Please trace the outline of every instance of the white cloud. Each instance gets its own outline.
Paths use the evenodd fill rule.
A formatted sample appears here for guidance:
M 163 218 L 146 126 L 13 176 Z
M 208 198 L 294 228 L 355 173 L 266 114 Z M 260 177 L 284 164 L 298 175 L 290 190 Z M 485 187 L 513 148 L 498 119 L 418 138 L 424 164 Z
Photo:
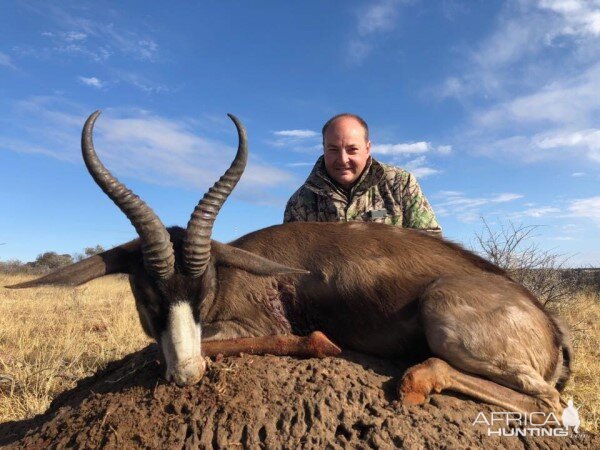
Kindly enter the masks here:
M 310 130 L 305 130 L 295 129 L 293 130 L 287 130 L 275 131 L 272 133 L 278 136 L 297 138 L 310 138 L 318 136 L 320 134 Z
M 509 124 L 536 123 L 544 122 L 561 125 L 570 124 L 587 124 L 596 113 L 600 111 L 600 102 L 597 94 L 600 90 L 600 63 L 590 67 L 578 76 L 569 76 L 553 80 L 532 93 L 515 97 L 509 101 L 501 103 L 485 111 L 479 111 L 475 116 L 476 123 L 480 125 L 498 127 Z
M 589 159 L 600 163 L 600 129 L 589 129 L 570 132 L 555 132 L 543 135 L 534 136 L 533 141 L 536 146 L 542 149 L 563 149 L 567 148 L 580 149 L 586 154 Z
M 372 152 L 376 154 L 385 155 L 400 155 L 419 154 L 436 151 L 442 154 L 450 154 L 453 146 L 449 145 L 433 146 L 430 142 L 422 141 L 417 142 L 390 144 L 376 144 L 372 145 Z
M 452 150 L 452 146 L 448 145 L 434 146 L 430 142 L 422 141 L 392 144 L 372 144 L 371 151 L 378 161 L 381 158 L 385 162 L 403 167 L 408 170 L 418 178 L 424 178 L 442 172 L 438 169 L 434 168 L 427 160 L 427 156 L 433 153 L 437 153 L 443 155 L 448 155 Z M 415 159 L 407 161 L 403 161 L 403 157 L 411 157 Z
M 131 45 L 133 53 L 138 52 L 141 59 L 149 60 L 152 61 L 155 57 L 158 51 L 158 44 L 154 40 L 150 39 L 139 39 Z
M 449 191 L 439 191 L 437 195 L 440 197 L 444 198 L 447 197 L 456 197 L 464 195 L 461 193 L 463 192 L 447 190 Z
M 484 41 L 480 47 L 472 56 L 472 60 L 479 69 L 484 71 L 497 69 L 514 62 L 518 60 L 528 53 L 533 53 L 539 44 L 540 37 L 538 35 L 539 24 L 529 24 L 525 26 L 525 20 L 533 20 L 522 17 L 511 17 L 507 19 L 501 19 L 501 23 L 498 29 L 488 39 Z
M 582 231 L 582 229 L 580 225 L 572 223 L 569 223 L 562 225 L 561 228 L 564 232 L 571 233 L 578 233 Z
M 433 90 L 434 94 L 437 93 L 440 97 L 444 98 L 451 97 L 458 99 L 460 99 L 468 89 L 465 85 L 465 81 L 456 76 L 448 76 L 442 83 L 438 88 Z
M 272 133 L 276 138 L 267 142 L 267 143 L 273 147 L 284 148 L 298 153 L 315 154 L 322 151 L 321 134 L 311 130 L 303 129 L 291 129 L 287 130 L 283 130 L 273 131 Z
M 235 147 L 202 137 L 192 132 L 187 122 L 169 119 L 158 116 L 144 114 L 134 118 L 103 118 L 103 131 L 98 140 L 106 150 L 105 155 L 115 169 L 125 171 L 148 181 L 154 180 L 186 186 L 199 186 L 214 182 L 224 171 L 235 154 Z M 290 179 L 290 174 L 274 167 L 251 158 L 239 187 L 269 187 L 281 184 Z M 127 148 L 127 154 L 123 155 L 123 148 Z
M 412 173 L 416 178 L 421 179 L 434 174 L 440 173 L 440 171 L 427 165 L 426 156 L 420 156 L 403 164 L 403 167 Z
M 86 85 L 97 88 L 101 88 L 105 85 L 104 84 L 101 80 L 96 77 L 86 77 L 80 76 L 79 78 L 80 82 L 81 82 Z
M 127 111 L 109 110 L 98 119 L 95 134 L 96 149 L 104 162 L 116 176 L 127 176 L 154 184 L 207 190 L 229 166 L 236 152 L 237 143 L 235 128 L 231 125 L 231 140 L 225 143 L 196 134 L 191 125 L 192 121 L 162 117 L 145 111 Z M 74 105 L 49 97 L 27 99 L 19 104 L 16 114 L 21 118 L 18 122 L 22 131 L 16 134 L 28 137 L 18 139 L 0 136 L 0 146 L 13 151 L 39 153 L 59 159 L 80 163 L 79 138 L 87 113 L 82 112 L 82 105 Z M 300 184 L 291 173 L 268 164 L 252 153 L 248 165 L 234 195 L 252 201 L 269 201 L 275 186 Z
M 29 9 L 35 11 L 46 20 L 47 26 L 52 23 L 55 28 L 50 31 L 41 32 L 48 42 L 48 47 L 40 48 L 34 48 L 30 46 L 16 46 L 16 50 L 22 55 L 35 57 L 41 59 L 46 59 L 57 53 L 73 56 L 81 56 L 97 62 L 104 62 L 113 55 L 117 54 L 145 61 L 156 61 L 159 53 L 159 46 L 153 38 L 147 35 L 147 30 L 140 31 L 127 27 L 114 26 L 113 20 L 120 20 L 117 16 L 106 20 L 100 19 L 97 11 L 87 13 L 90 18 L 84 16 L 88 10 L 79 10 L 77 14 L 72 14 L 68 7 L 60 7 L 51 3 L 45 4 L 41 3 L 36 6 L 28 5 Z
M 514 157 L 515 162 L 533 163 L 538 161 L 563 159 L 600 162 L 600 137 L 598 125 L 600 110 L 600 34 L 600 0 L 508 0 L 503 6 L 495 26 L 484 39 L 463 50 L 462 72 L 452 74 L 439 86 L 438 93 L 443 97 L 455 97 L 468 112 L 470 119 L 458 132 L 457 139 L 461 146 L 470 151 L 499 158 Z
M 514 193 L 501 193 L 486 197 L 467 197 L 464 193 L 457 191 L 440 191 L 434 197 L 440 200 L 435 203 L 435 210 L 438 215 L 442 217 L 447 216 L 454 216 L 459 220 L 463 222 L 472 222 L 478 220 L 483 214 L 483 209 L 492 205 L 497 205 L 511 202 L 523 198 L 523 195 Z
M 114 48 L 109 42 L 94 34 L 87 32 L 63 30 L 65 29 L 52 32 L 48 31 L 40 33 L 45 39 L 45 45 L 39 47 L 35 47 L 25 44 L 23 45 L 19 44 L 14 46 L 13 50 L 22 57 L 30 57 L 41 60 L 46 60 L 54 58 L 58 55 L 74 58 L 81 57 L 99 63 L 103 63 L 116 53 L 118 53 L 118 49 Z M 48 13 L 48 17 L 52 17 L 52 14 Z M 38 12 L 42 15 L 47 13 Z
M 349 65 L 359 65 L 366 59 L 375 47 L 378 39 L 394 30 L 397 24 L 399 13 L 399 5 L 403 3 L 410 3 L 406 0 L 379 0 L 369 2 L 363 7 L 356 10 L 357 25 L 357 36 L 349 40 L 346 45 L 346 60 Z
M 537 139 L 537 146 L 541 148 L 573 147 L 578 146 L 585 146 L 593 148 L 600 147 L 600 129 L 592 129 L 588 130 L 584 130 L 570 133 L 556 133 L 544 136 Z
M 424 153 L 429 152 L 432 148 L 429 142 L 420 141 L 420 142 L 409 143 L 389 144 L 380 144 L 372 146 L 372 152 L 384 155 L 413 154 L 418 153 Z
M 571 215 L 577 217 L 588 218 L 594 220 L 600 224 L 600 196 L 580 199 L 573 201 L 568 208 Z
M 495 196 L 490 199 L 491 202 L 498 203 L 502 203 L 512 201 L 523 197 L 523 195 L 519 194 L 508 193 L 504 193 Z
M 575 172 L 570 176 L 575 177 L 582 177 L 586 176 L 586 173 L 582 172 Z
M 65 41 L 70 42 L 78 41 L 82 41 L 86 39 L 88 35 L 86 33 L 75 31 L 72 31 L 64 33 L 63 37 L 64 37 Z
M 0 66 L 3 66 L 12 69 L 16 69 L 16 66 L 14 65 L 10 56 L 2 52 L 0 52 Z
M 314 161 L 312 162 L 301 162 L 291 163 L 287 163 L 286 166 L 291 167 L 301 167 L 314 166 L 315 162 Z
M 438 86 L 437 93 L 443 97 L 454 97 L 462 101 L 467 97 L 484 97 L 488 99 L 504 99 L 517 89 L 536 89 L 540 85 L 549 87 L 556 78 L 568 78 L 585 71 L 588 66 L 596 62 L 600 54 L 600 3 L 596 0 L 507 0 L 503 5 L 495 26 L 486 38 L 462 49 L 463 59 L 460 63 L 462 73 L 451 74 Z M 555 53 L 557 49 L 565 49 L 557 61 Z M 568 71 L 576 67 L 580 70 Z
M 555 214 L 561 213 L 561 209 L 554 207 L 540 207 L 536 208 L 531 208 L 524 211 L 519 215 L 537 218 L 550 215 Z
M 378 32 L 384 32 L 392 30 L 394 28 L 398 13 L 397 6 L 401 1 L 396 0 L 378 0 L 380 1 L 370 2 L 368 6 L 359 13 L 358 18 L 358 32 L 362 35 L 366 35 Z
M 600 164 L 600 129 L 585 129 L 583 130 L 556 130 L 546 131 L 528 136 L 511 136 L 507 138 L 502 138 L 495 141 L 480 143 L 480 148 L 476 151 L 479 153 L 502 158 L 511 155 L 526 163 L 531 163 L 544 160 L 572 160 L 577 156 Z
M 368 56 L 373 48 L 373 45 L 370 44 L 358 39 L 352 39 L 347 43 L 346 56 L 346 60 L 348 64 L 353 65 L 360 65 Z
M 549 10 L 559 15 L 563 19 L 564 25 L 558 32 L 565 34 L 585 35 L 589 34 L 595 36 L 600 35 L 600 3 L 596 0 L 539 0 L 539 8 Z
M 118 76 L 120 80 L 133 86 L 148 94 L 153 94 L 166 93 L 172 90 L 167 86 L 163 84 L 157 83 L 141 75 L 135 73 L 129 72 L 119 72 Z
M 459 58 L 460 70 L 447 77 L 438 88 L 438 93 L 442 98 L 454 97 L 465 109 L 469 118 L 458 131 L 455 144 L 474 153 L 502 159 L 513 158 L 515 162 L 533 163 L 549 160 L 568 160 L 572 164 L 600 163 L 600 129 L 597 124 L 600 113 L 600 0 L 507 0 L 489 33 L 481 40 L 461 49 L 463 57 Z

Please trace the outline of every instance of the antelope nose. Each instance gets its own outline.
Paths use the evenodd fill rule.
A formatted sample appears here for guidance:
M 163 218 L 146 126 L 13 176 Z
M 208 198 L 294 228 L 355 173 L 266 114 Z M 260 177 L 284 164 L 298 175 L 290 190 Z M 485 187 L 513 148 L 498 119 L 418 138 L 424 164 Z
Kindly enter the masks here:
M 203 360 L 201 362 L 195 363 L 189 363 L 183 366 L 177 366 L 172 369 L 167 377 L 168 380 L 176 383 L 180 387 L 193 385 L 199 382 L 202 378 L 205 372 L 206 366 Z

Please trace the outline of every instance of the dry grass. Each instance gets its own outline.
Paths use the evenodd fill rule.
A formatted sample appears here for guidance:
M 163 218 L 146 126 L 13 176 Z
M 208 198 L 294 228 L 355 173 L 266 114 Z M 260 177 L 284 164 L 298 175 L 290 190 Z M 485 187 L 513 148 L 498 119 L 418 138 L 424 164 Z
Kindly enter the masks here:
M 0 287 L 0 422 L 23 419 L 45 411 L 54 397 L 61 392 L 74 386 L 77 380 L 92 374 L 109 362 L 141 348 L 149 342 L 139 324 L 133 298 L 126 280 L 116 277 L 105 277 L 76 288 L 43 287 L 34 289 L 11 290 Z M 31 276 L 6 275 L 0 274 L 0 286 L 28 280 Z
M 22 290 L 10 290 L 0 287 L 0 422 L 23 419 L 44 411 L 57 394 L 74 386 L 77 379 L 91 374 L 109 362 L 141 348 L 149 342 L 141 330 L 127 281 L 117 277 L 106 277 L 77 288 L 42 288 Z M 596 293 L 582 293 L 555 307 L 572 330 L 575 352 L 573 376 L 564 394 L 564 398 L 573 398 L 576 406 L 580 407 L 583 428 L 596 433 L 600 430 L 600 296 Z M 0 286 L 24 281 L 33 277 L 0 274 Z
M 567 399 L 572 398 L 576 407 L 580 407 L 579 412 L 583 428 L 595 433 L 600 433 L 600 292 L 580 292 L 567 301 L 560 302 L 557 306 L 550 308 L 556 311 L 567 325 L 572 335 L 574 351 L 574 359 L 572 363 L 573 373 L 562 396 Z

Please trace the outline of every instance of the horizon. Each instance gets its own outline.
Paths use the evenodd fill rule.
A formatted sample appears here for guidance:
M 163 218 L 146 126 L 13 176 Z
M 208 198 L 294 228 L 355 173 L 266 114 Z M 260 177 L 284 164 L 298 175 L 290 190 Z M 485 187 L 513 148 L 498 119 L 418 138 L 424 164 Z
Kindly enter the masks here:
M 103 110 L 95 129 L 95 149 L 109 170 L 154 209 L 166 226 L 185 226 L 198 200 L 229 166 L 237 146 L 237 132 L 225 113 L 235 114 L 247 128 L 250 154 L 247 170 L 215 222 L 213 239 L 227 242 L 249 232 L 282 222 L 285 204 L 293 192 L 301 186 L 321 152 L 321 126 L 339 112 L 355 112 L 368 122 L 374 159 L 410 170 L 417 178 L 442 227 L 444 237 L 477 250 L 474 237 L 485 230 L 483 219 L 495 232 L 508 224 L 536 227 L 532 241 L 544 251 L 565 256 L 568 267 L 600 267 L 600 3 L 580 0 L 519 0 L 490 2 L 395 0 L 286 3 L 180 3 L 177 8 L 161 4 L 80 3 L 6 2 L 0 23 L 6 34 L 0 49 L 0 130 L 0 207 L 0 260 L 32 261 L 45 251 L 73 254 L 98 244 L 107 249 L 136 237 L 134 228 L 89 177 L 80 155 L 80 134 L 84 121 L 96 109 Z

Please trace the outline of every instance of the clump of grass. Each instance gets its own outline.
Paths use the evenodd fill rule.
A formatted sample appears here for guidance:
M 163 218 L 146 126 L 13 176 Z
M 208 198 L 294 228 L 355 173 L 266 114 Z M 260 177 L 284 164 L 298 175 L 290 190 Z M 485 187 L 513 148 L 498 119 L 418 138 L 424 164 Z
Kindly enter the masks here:
M 45 411 L 54 397 L 63 391 L 73 387 L 78 379 L 92 374 L 110 362 L 145 346 L 149 341 L 140 328 L 133 298 L 126 280 L 115 276 L 99 279 L 78 288 L 48 287 L 20 290 L 0 289 L 0 422 L 24 419 Z M 31 278 L 31 276 L 0 274 L 0 286 L 17 283 Z
M 572 376 L 562 394 L 563 398 L 572 398 L 575 406 L 580 408 L 579 413 L 583 429 L 596 433 L 600 432 L 600 295 L 597 291 L 578 292 L 569 299 L 552 305 L 552 310 L 556 311 L 570 330 L 572 338 L 574 353 L 572 364 Z

